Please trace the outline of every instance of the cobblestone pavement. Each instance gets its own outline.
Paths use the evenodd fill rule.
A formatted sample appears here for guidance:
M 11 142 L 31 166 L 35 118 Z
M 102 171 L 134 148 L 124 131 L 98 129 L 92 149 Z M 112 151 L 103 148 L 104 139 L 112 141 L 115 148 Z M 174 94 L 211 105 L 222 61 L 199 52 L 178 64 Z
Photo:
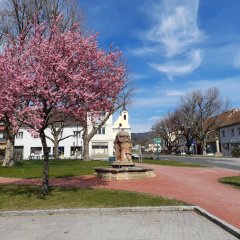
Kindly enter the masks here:
M 217 225 L 209 221 L 205 218 L 192 211 L 171 211 L 169 212 L 128 212 L 118 213 L 114 212 L 102 213 L 101 212 L 89 213 L 60 214 L 44 215 L 22 216 L 16 216 L 0 217 L 0 233 L 1 239 L 8 240 L 40 240 L 44 239 L 59 240 L 76 240 L 80 239 L 89 240 L 163 240 L 233 240 L 238 239 L 224 230 Z
M 237 175 L 240 175 L 240 171 L 229 170 L 217 168 L 193 168 L 175 167 L 155 165 L 147 165 L 148 167 L 152 167 L 157 175 L 155 178 L 136 180 L 113 181 L 105 180 L 100 180 L 93 176 L 89 176 L 73 177 L 65 179 L 58 179 L 50 180 L 50 184 L 53 186 L 69 186 L 95 188 L 103 188 L 127 190 L 154 194 L 178 199 L 200 207 L 230 224 L 240 229 L 240 190 L 218 182 L 217 180 L 221 177 Z M 36 180 L 0 178 L 0 183 L 37 184 L 41 184 L 41 180 Z

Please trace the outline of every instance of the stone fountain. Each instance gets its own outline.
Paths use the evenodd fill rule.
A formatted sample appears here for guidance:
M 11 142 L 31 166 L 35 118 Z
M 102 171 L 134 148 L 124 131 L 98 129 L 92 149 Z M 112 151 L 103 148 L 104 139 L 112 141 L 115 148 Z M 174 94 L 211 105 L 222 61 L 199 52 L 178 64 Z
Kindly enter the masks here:
M 115 180 L 138 179 L 154 177 L 156 176 L 154 172 L 153 173 L 153 169 L 145 167 L 135 166 L 135 164 L 132 160 L 132 144 L 129 133 L 123 130 L 122 130 L 117 133 L 114 143 L 115 153 L 115 161 L 112 162 L 112 167 L 100 167 L 94 168 L 95 171 L 98 178 L 102 178 Z

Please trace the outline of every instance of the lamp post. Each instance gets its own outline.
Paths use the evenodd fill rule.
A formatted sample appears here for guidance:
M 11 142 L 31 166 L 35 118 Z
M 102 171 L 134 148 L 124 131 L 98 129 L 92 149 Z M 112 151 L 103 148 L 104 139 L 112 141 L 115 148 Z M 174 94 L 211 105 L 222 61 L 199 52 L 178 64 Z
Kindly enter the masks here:
M 76 137 L 76 141 L 75 154 L 77 160 L 78 157 L 78 124 L 77 122 L 77 128 Z

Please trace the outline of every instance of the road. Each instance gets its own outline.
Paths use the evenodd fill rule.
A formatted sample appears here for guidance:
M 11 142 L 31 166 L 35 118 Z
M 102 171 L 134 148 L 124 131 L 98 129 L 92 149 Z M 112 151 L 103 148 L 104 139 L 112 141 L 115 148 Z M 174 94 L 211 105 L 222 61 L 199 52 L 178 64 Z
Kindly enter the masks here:
M 160 155 L 158 156 L 160 160 L 177 160 L 183 162 L 191 163 L 195 163 L 213 167 L 217 167 L 227 169 L 235 170 L 239 170 L 240 172 L 240 158 L 221 158 L 211 157 L 193 156 L 195 157 L 185 156 L 167 155 Z M 156 155 L 154 158 L 156 159 Z

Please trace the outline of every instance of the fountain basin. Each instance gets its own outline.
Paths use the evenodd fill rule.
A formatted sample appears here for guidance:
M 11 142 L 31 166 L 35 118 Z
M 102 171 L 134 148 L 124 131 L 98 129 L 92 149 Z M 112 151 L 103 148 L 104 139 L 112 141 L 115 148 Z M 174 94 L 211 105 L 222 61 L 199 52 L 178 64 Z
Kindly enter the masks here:
M 144 167 L 133 166 L 131 167 L 120 166 L 119 168 L 116 168 L 116 166 L 112 167 L 108 167 L 110 168 L 104 167 L 100 167 L 94 168 L 96 174 L 98 178 L 105 179 L 118 180 L 122 180 L 139 179 L 155 177 L 156 175 L 153 171 L 153 169 Z

